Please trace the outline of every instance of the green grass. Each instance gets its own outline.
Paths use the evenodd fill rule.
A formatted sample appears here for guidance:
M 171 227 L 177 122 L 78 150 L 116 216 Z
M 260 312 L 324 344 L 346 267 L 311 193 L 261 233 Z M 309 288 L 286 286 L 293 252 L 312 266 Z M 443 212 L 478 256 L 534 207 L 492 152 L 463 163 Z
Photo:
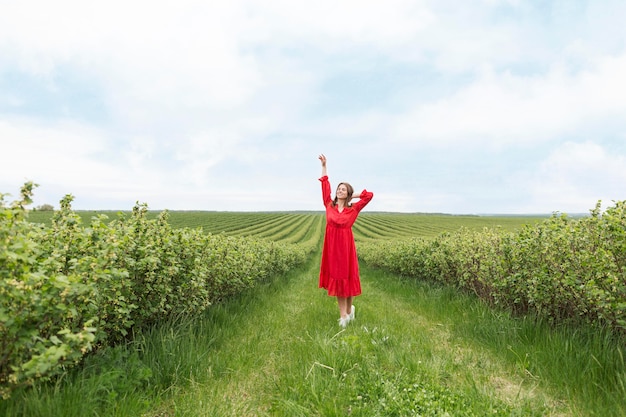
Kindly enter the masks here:
M 106 349 L 89 357 L 83 368 L 70 372 L 55 383 L 37 385 L 34 389 L 17 391 L 12 399 L 0 405 L 0 414 L 7 416 L 131 416 L 154 417 L 185 416 L 445 416 L 617 416 L 626 414 L 624 384 L 626 374 L 620 347 L 609 336 L 566 329 L 553 329 L 529 319 L 515 319 L 486 307 L 474 299 L 446 288 L 404 280 L 394 275 L 362 266 L 363 295 L 356 298 L 357 320 L 342 331 L 337 324 L 338 312 L 335 300 L 317 288 L 318 252 L 304 267 L 220 305 L 216 305 L 197 319 L 181 318 L 162 324 L 134 337 L 127 345 Z
M 417 299 L 401 300 L 408 287 L 398 281 L 390 291 L 384 280 L 389 278 L 380 272 L 368 271 L 369 280 L 365 282 L 365 295 L 358 298 L 357 309 L 358 320 L 344 331 L 338 327 L 335 301 L 316 288 L 315 263 L 304 274 L 284 284 L 266 288 L 262 295 L 249 296 L 214 310 L 209 318 L 222 332 L 218 348 L 201 367 L 207 371 L 205 378 L 195 379 L 187 388 L 146 415 L 230 416 L 259 415 L 305 416 L 316 415 L 326 416 L 343 415 L 367 416 L 380 415 L 412 415 L 411 410 L 426 415 L 443 415 L 446 410 L 454 415 L 545 415 L 548 409 L 543 402 L 510 398 L 508 393 L 498 396 L 498 386 L 477 385 L 476 370 L 470 370 L 458 357 L 459 345 L 452 343 L 453 337 L 442 322 L 423 316 Z M 493 362 L 483 378 L 490 379 L 495 371 L 501 375 L 498 384 L 513 377 Z M 452 296 L 440 290 L 431 288 L 436 298 Z M 480 359 L 484 353 L 472 352 L 468 360 Z M 442 305 L 437 300 L 432 305 Z M 486 356 L 483 361 L 492 361 Z

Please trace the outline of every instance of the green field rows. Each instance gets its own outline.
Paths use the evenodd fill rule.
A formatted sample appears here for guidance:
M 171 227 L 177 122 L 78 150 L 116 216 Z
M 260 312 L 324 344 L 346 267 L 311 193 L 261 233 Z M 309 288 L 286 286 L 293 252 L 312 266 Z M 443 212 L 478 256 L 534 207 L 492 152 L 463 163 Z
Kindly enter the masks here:
M 202 228 L 205 232 L 216 234 L 222 233 L 234 236 L 250 236 L 288 243 L 305 243 L 317 233 L 312 233 L 324 227 L 324 214 L 320 212 L 219 212 L 197 211 L 169 211 L 169 223 L 175 228 Z M 537 223 L 545 218 L 530 216 L 466 216 L 431 214 L 377 213 L 364 212 L 360 216 L 353 228 L 357 241 L 390 240 L 415 237 L 433 237 L 445 232 L 452 232 L 462 228 L 476 230 L 497 227 L 507 230 L 520 229 L 523 225 Z M 91 218 L 100 214 L 106 215 L 111 221 L 121 215 L 128 215 L 128 212 L 103 211 L 76 211 L 85 224 L 89 224 Z M 53 212 L 34 211 L 29 214 L 29 218 L 32 222 L 49 224 Z M 150 211 L 147 218 L 156 218 L 160 212 Z
M 404 237 L 432 237 L 445 232 L 452 232 L 462 228 L 476 230 L 497 227 L 507 230 L 517 229 L 526 224 L 532 224 L 543 219 L 539 217 L 521 216 L 467 216 L 445 215 L 415 214 L 383 213 L 363 213 L 354 225 L 355 237 L 359 240 L 396 239 Z

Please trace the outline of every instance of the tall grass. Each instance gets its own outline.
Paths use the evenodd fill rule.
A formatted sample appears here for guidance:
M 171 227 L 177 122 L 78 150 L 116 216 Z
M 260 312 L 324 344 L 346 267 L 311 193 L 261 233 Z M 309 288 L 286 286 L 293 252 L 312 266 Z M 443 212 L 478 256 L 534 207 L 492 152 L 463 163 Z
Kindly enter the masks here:
M 534 317 L 514 318 L 478 306 L 475 321 L 471 323 L 464 323 L 457 326 L 459 336 L 467 340 L 474 340 L 476 344 L 504 357 L 532 380 L 565 398 L 574 409 L 575 414 L 605 416 L 626 416 L 626 366 L 624 360 L 625 348 L 623 339 L 617 337 L 606 328 L 584 329 L 569 327 L 554 327 Z M 485 318 L 480 321 L 476 320 L 481 317 Z

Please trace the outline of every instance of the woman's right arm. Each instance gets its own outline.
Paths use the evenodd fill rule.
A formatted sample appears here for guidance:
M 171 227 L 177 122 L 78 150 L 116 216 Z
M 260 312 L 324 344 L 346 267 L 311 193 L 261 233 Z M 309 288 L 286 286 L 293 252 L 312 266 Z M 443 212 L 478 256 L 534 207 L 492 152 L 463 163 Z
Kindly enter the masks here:
M 321 175 L 322 177 L 327 176 L 327 172 L 326 163 L 327 159 L 326 158 L 322 153 L 319 157 L 320 160 L 322 165 L 322 173 Z
M 325 207 L 332 202 L 331 198 L 331 194 L 330 185 L 328 179 L 326 165 L 326 158 L 322 153 L 319 157 L 322 164 L 322 175 L 320 179 L 322 188 L 322 196 Z

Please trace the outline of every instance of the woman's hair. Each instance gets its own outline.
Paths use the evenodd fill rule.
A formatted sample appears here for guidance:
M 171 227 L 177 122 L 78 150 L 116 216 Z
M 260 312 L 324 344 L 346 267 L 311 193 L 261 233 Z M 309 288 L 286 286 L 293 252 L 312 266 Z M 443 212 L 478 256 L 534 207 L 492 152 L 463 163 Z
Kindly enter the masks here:
M 354 192 L 354 191 L 353 187 L 348 183 L 346 182 L 342 182 L 338 184 L 337 189 L 342 185 L 346 186 L 347 191 L 347 195 L 346 202 L 348 203 L 347 206 L 350 207 L 351 205 L 350 201 Z M 336 194 L 335 193 L 335 197 L 332 203 L 332 205 L 334 208 L 337 204 L 338 199 L 337 198 Z

